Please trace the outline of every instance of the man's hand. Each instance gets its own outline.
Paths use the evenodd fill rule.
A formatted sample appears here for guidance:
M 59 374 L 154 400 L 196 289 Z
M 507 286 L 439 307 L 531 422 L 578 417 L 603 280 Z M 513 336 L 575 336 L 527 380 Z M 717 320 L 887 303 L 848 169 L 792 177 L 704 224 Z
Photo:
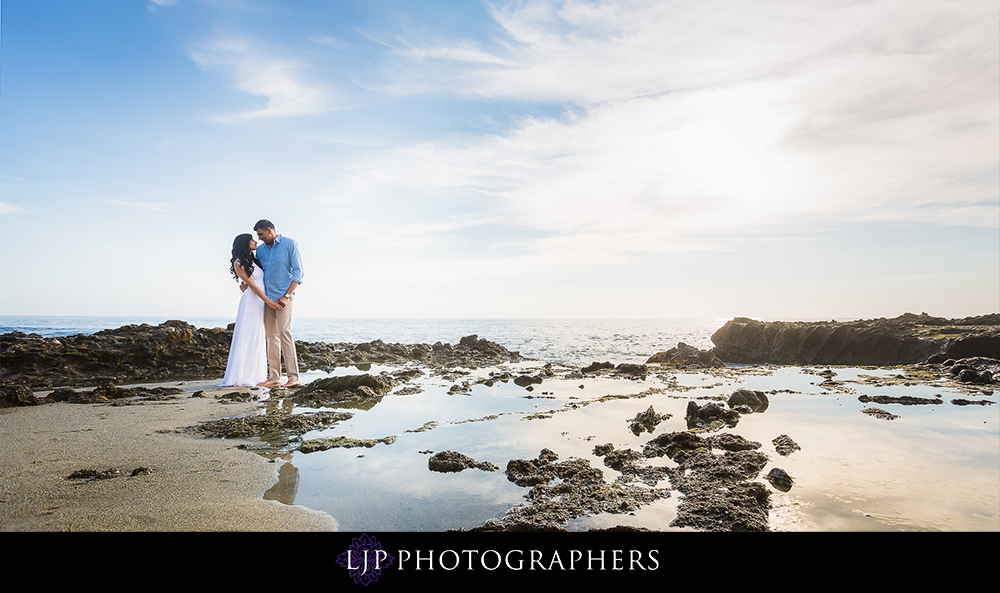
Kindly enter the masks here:
M 285 296 L 281 296 L 276 302 L 283 308 L 288 304 L 289 300 Z
M 248 289 L 248 285 L 244 282 L 241 282 L 240 287 L 241 292 L 243 292 Z

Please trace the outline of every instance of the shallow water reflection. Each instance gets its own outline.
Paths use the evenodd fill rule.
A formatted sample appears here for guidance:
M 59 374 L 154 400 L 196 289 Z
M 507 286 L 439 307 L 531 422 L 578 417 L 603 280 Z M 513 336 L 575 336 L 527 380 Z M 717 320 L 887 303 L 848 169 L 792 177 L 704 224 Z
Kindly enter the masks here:
M 396 435 L 395 443 L 367 448 L 338 449 L 289 455 L 268 498 L 324 511 L 337 519 L 343 530 L 430 531 L 476 527 L 524 502 L 527 490 L 508 481 L 503 471 L 509 459 L 535 458 L 544 447 L 564 458 L 582 457 L 603 470 L 608 482 L 619 475 L 592 452 L 598 443 L 639 450 L 655 435 L 687 429 L 683 414 L 689 400 L 724 396 L 741 387 L 771 392 L 767 412 L 744 415 L 735 428 L 724 430 L 761 443 L 771 460 L 758 477 L 772 492 L 772 530 L 867 531 L 943 530 L 947 531 L 1000 530 L 1000 408 L 996 406 L 956 406 L 949 400 L 970 395 L 934 384 L 902 384 L 895 369 L 833 368 L 832 385 L 814 368 L 758 367 L 707 373 L 664 373 L 641 380 L 549 378 L 529 392 L 511 382 L 471 386 L 467 391 L 449 393 L 450 386 L 470 376 L 448 377 L 425 375 L 407 383 L 424 391 L 409 395 L 389 395 L 369 410 L 353 409 L 354 417 L 329 429 L 306 434 L 305 439 L 340 436 L 371 440 Z M 632 514 L 583 517 L 566 526 L 573 531 L 627 524 L 668 531 L 681 495 L 674 491 L 671 497 L 646 506 Z M 449 449 L 501 467 L 493 472 L 469 469 L 454 474 L 429 471 L 429 455 Z M 938 394 L 944 402 L 936 405 L 866 404 L 857 400 L 860 394 L 929 397 Z M 672 416 L 651 433 L 632 434 L 628 421 L 649 407 Z M 776 467 L 791 475 L 795 483 L 787 493 L 770 486 L 763 476 Z M 786 458 L 778 454 L 771 440 L 785 433 L 802 447 Z M 875 405 L 900 417 L 890 421 L 862 414 L 860 410 Z M 357 368 L 337 369 L 338 374 L 358 374 Z M 649 460 L 650 465 L 672 464 L 664 458 Z M 330 376 L 315 371 L 305 381 Z M 997 396 L 980 394 L 976 398 L 996 402 Z M 600 399 L 604 396 L 632 396 L 645 393 L 642 397 Z M 869 377 L 897 381 L 882 385 Z M 372 374 L 386 369 L 373 365 Z

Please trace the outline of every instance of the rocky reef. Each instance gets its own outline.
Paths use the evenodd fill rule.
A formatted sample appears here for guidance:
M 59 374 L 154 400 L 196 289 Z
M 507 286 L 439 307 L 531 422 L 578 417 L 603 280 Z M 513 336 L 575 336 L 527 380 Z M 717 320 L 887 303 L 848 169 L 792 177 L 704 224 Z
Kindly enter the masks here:
M 51 338 L 16 331 L 0 335 L 0 381 L 4 385 L 3 400 L 11 405 L 31 405 L 17 402 L 32 402 L 19 387 L 34 391 L 47 390 L 59 387 L 222 378 L 225 372 L 233 329 L 232 323 L 228 328 L 198 328 L 184 321 L 171 320 L 156 326 L 147 324 L 129 325 L 94 333 Z M 448 366 L 485 367 L 526 360 L 517 352 L 513 352 L 494 342 L 472 335 L 464 337 L 455 345 L 439 342 L 432 344 L 390 344 L 377 340 L 367 343 L 296 342 L 300 368 L 304 371 L 338 366 L 418 361 L 428 366 Z
M 973 357 L 1000 359 L 1000 313 L 959 319 L 948 319 L 922 314 L 907 313 L 898 317 L 846 322 L 827 321 L 809 322 L 763 322 L 741 317 L 729 321 L 712 336 L 714 355 L 723 361 L 732 363 L 811 364 L 893 366 L 924 362 L 941 363 L 948 359 L 961 359 Z

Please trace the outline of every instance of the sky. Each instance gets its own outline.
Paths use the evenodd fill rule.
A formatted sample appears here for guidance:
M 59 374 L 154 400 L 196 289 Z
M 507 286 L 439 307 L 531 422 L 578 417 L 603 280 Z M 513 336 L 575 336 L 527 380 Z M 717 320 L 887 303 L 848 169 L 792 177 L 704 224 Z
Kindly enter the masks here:
M 1000 311 L 1000 1 L 969 1 L 581 1 L 1 0 L 0 5 L 0 223 L 2 227 L 0 313 L 10 315 L 235 316 L 240 293 L 228 267 L 233 239 L 265 217 L 300 246 L 305 276 L 296 298 L 295 316 L 354 318 L 615 318 L 747 317 L 792 319 L 892 317 L 908 312 L 957 317 Z

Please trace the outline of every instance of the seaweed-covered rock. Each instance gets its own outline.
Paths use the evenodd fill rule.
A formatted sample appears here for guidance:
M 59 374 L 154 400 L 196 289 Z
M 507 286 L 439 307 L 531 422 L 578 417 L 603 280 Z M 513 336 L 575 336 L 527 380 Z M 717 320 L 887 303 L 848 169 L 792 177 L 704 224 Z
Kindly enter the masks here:
M 220 419 L 203 423 L 191 430 L 202 433 L 209 437 L 242 438 L 273 435 L 293 436 L 302 435 L 309 431 L 325 427 L 351 418 L 353 414 L 346 412 L 325 412 L 309 414 L 291 414 L 280 412 Z
M 164 399 L 182 392 L 179 388 L 161 387 L 151 388 L 141 387 L 123 388 L 109 383 L 88 391 L 79 391 L 69 388 L 58 388 L 49 393 L 45 398 L 46 403 L 62 402 L 86 404 L 118 402 L 132 398 L 151 399 Z
M 767 456 L 759 451 L 760 443 L 746 440 L 743 436 L 727 433 L 706 437 L 688 432 L 675 432 L 661 435 L 647 442 L 643 452 L 647 458 L 666 454 L 679 465 L 675 468 L 666 468 L 671 484 L 685 495 L 678 507 L 678 515 L 670 525 L 693 527 L 707 531 L 767 531 L 770 505 L 768 491 L 761 484 L 752 482 L 767 463 Z M 718 456 L 712 449 L 721 449 L 726 452 Z
M 544 448 L 537 459 L 531 460 L 518 459 L 509 461 L 507 468 L 508 479 L 519 485 L 532 488 L 526 496 L 530 504 L 512 509 L 502 523 L 506 525 L 525 524 L 532 526 L 534 531 L 550 525 L 557 525 L 587 514 L 632 512 L 641 506 L 658 499 L 669 496 L 669 489 L 648 489 L 617 482 L 613 488 L 604 482 L 602 470 L 591 467 L 587 460 L 575 459 L 559 462 L 556 453 Z M 558 479 L 558 483 L 552 486 L 548 484 Z
M 373 406 L 396 385 L 396 380 L 386 372 L 378 375 L 364 374 L 336 376 L 313 381 L 297 390 L 290 398 L 297 403 L 313 407 L 321 407 L 336 404 L 341 405 L 350 404 L 354 406 L 367 409 Z
M 630 422 L 630 430 L 634 435 L 639 436 L 643 431 L 653 433 L 658 425 L 663 421 L 670 418 L 671 414 L 660 414 L 656 413 L 652 405 L 646 411 L 637 413 L 635 417 Z
M 725 426 L 733 427 L 739 422 L 740 414 L 736 410 L 728 409 L 714 402 L 707 403 L 702 407 L 693 401 L 689 401 L 686 412 L 685 419 L 689 429 L 710 430 L 717 430 Z

